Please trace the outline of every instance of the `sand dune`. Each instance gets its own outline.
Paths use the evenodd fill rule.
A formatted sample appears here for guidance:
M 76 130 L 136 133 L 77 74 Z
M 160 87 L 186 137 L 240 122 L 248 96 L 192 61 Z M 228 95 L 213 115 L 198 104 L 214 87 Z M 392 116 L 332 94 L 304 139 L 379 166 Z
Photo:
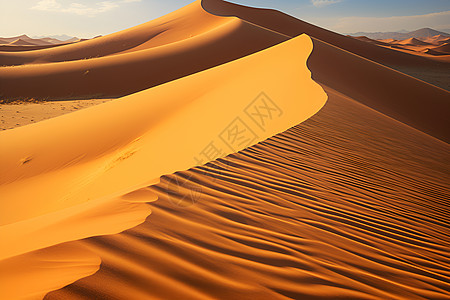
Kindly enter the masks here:
M 23 39 L 18 39 L 16 40 L 11 42 L 7 45 L 17 46 L 15 45 L 20 46 L 34 46 L 38 45 L 31 42 L 22 40 Z
M 316 38 L 315 47 L 317 55 L 313 55 L 309 63 L 317 80 L 329 85 L 338 90 L 343 85 L 349 95 L 378 110 L 430 134 L 448 141 L 449 137 L 447 128 L 449 124 L 446 113 L 449 107 L 448 101 L 449 93 L 370 62 L 352 54 L 356 54 L 375 59 L 381 55 L 400 61 L 409 62 L 408 67 L 413 69 L 418 66 L 433 73 L 432 81 L 448 84 L 448 64 L 434 61 L 383 48 L 330 32 L 278 12 L 244 7 L 224 2 L 207 1 L 202 2 L 198 1 L 168 16 L 119 33 L 121 36 L 130 31 L 137 38 L 142 35 L 143 30 L 152 25 L 167 24 L 167 18 L 176 17 L 178 21 L 185 14 L 192 14 L 195 20 L 202 20 L 202 31 L 207 26 L 220 25 L 197 36 L 157 47 L 93 59 L 70 62 L 23 66 L 0 69 L 0 89 L 3 98 L 10 99 L 36 98 L 59 99 L 75 99 L 119 97 L 206 69 L 260 50 L 273 45 L 304 32 Z M 55 48 L 47 51 L 61 51 L 65 49 L 74 49 L 85 46 L 89 49 L 96 43 L 108 42 L 117 35 L 114 34 L 78 44 Z M 180 38 L 178 30 L 166 31 L 167 37 L 160 37 L 165 41 Z M 244 19 L 244 21 L 235 17 L 218 17 L 209 15 L 202 9 L 201 4 L 208 11 L 221 15 L 233 15 Z M 162 41 L 158 39 L 147 43 L 149 47 Z M 338 47 L 351 48 L 353 52 L 349 53 Z M 218 52 L 222 55 L 213 56 L 205 54 Z M 341 72 L 348 67 L 352 68 L 352 72 Z M 423 105 L 423 98 L 429 98 L 427 105 Z M 340 60 L 334 59 L 333 55 L 340 55 Z M 352 84 L 355 80 L 359 83 L 357 87 Z M 400 80 L 391 80 L 391 75 Z M 379 88 L 382 83 L 388 88 Z M 155 35 L 154 29 L 148 34 Z M 189 34 L 183 32 L 182 38 Z M 360 62 L 367 67 L 360 67 Z M 195 30 L 199 30 L 196 26 L 192 25 Z
M 387 65 L 399 65 L 406 64 L 412 66 L 418 66 L 439 67 L 428 59 L 421 57 L 417 57 L 396 51 L 378 47 L 357 40 L 351 37 L 341 35 L 324 29 L 300 20 L 280 12 L 273 10 L 246 7 L 220 0 L 203 1 L 203 6 L 205 10 L 211 13 L 223 16 L 236 16 L 248 21 L 290 36 L 296 36 L 300 34 L 305 33 L 315 38 L 332 44 L 340 48 L 377 62 Z
M 412 38 L 405 40 L 400 41 L 392 39 L 378 40 L 374 40 L 369 38 L 365 36 L 356 36 L 352 37 L 358 40 L 384 47 L 401 51 L 405 53 L 412 54 L 436 60 L 433 56 L 442 55 L 450 55 L 450 51 L 447 50 L 445 46 L 449 42 L 450 38 L 442 36 L 438 36 L 425 38 Z M 448 59 L 440 59 L 439 61 L 448 63 L 450 60 Z M 433 55 L 431 56 L 425 56 L 422 54 Z M 438 47 L 443 46 L 442 49 Z
M 31 38 L 26 35 L 19 35 L 21 36 L 9 37 L 10 38 L 6 37 L 0 37 L 1 41 L 5 43 L 10 43 L 18 39 L 21 39 L 27 41 L 32 40 L 32 38 Z
M 434 51 L 439 52 L 444 55 L 450 55 L 450 43 L 446 43 L 444 44 L 443 44 L 439 46 L 432 49 Z
M 396 41 L 386 45 L 380 44 L 378 45 L 390 47 L 391 49 L 395 49 L 403 52 L 412 54 L 418 56 L 426 57 L 431 58 L 436 61 L 440 61 L 444 63 L 450 63 L 450 52 L 446 46 L 448 43 L 448 39 L 444 39 L 444 40 L 424 42 L 417 43 L 405 41 L 400 42 Z M 442 57 L 443 54 L 449 57 Z M 445 72 L 443 76 L 446 76 Z M 442 56 L 440 57 L 435 57 L 437 56 Z M 447 90 L 449 89 L 445 86 Z
M 450 41 L 450 37 L 442 35 L 436 35 L 436 36 L 424 38 L 421 39 L 422 41 L 433 44 L 440 44 L 445 43 Z
M 63 41 L 53 38 L 47 37 L 43 37 L 45 38 L 40 38 L 40 40 L 54 44 L 58 44 L 65 43 L 65 41 Z M 67 40 L 66 42 L 68 42 Z
M 390 38 L 392 39 L 382 39 L 376 40 L 384 43 L 394 43 L 398 41 L 399 40 L 394 39 Z
M 0 241 L 0 299 L 216 299 L 445 299 L 450 289 L 448 217 L 449 194 L 449 92 L 389 68 L 393 63 L 434 73 L 448 72 L 448 63 L 430 55 L 416 55 L 336 34 L 272 10 L 251 8 L 216 0 L 197 1 L 169 15 L 117 33 L 69 45 L 30 51 L 0 52 L 0 78 L 0 95 L 3 101 L 32 98 L 61 100 L 86 97 L 121 97 L 105 103 L 29 125 L 0 132 Z
M 405 40 L 399 41 L 396 43 L 403 45 L 408 45 L 423 46 L 430 45 L 429 43 L 421 41 L 421 40 L 414 38 L 410 38 Z
M 374 44 L 383 46 L 387 46 L 390 44 L 387 42 L 385 42 L 381 40 L 377 40 L 371 39 L 365 36 L 355 36 L 357 37 L 352 37 L 358 40 Z
M 16 52 L 36 50 L 45 49 L 63 45 L 68 44 L 75 41 L 60 41 L 56 39 L 50 38 L 45 38 L 33 39 L 25 35 L 21 35 L 21 36 L 9 38 L 0 38 L 0 62 L 2 57 L 6 54 L 1 52 Z M 5 62 L 2 66 L 7 65 Z M 15 55 L 20 55 L 19 53 Z
M 313 37 L 315 50 L 308 63 L 313 72 L 314 79 L 346 94 L 371 107 L 427 133 L 447 141 L 450 137 L 450 133 L 447 129 L 450 125 L 446 113 L 450 108 L 448 98 L 450 93 L 434 87 L 379 65 L 363 58 L 369 58 L 376 61 L 387 61 L 394 57 L 400 61 L 412 63 L 408 67 L 413 68 L 425 62 L 425 58 L 412 56 L 366 43 L 328 31 L 296 19 L 276 11 L 251 8 L 225 2 L 212 0 L 203 2 L 204 7 L 207 11 L 221 15 L 232 15 L 240 17 L 264 27 L 291 36 L 304 32 Z M 438 63 L 440 72 L 448 74 L 447 63 Z M 428 61 L 423 66 L 427 68 L 432 68 L 435 62 Z M 424 107 L 423 98 L 431 102 Z M 381 55 L 386 58 L 376 59 Z
M 63 243 L 98 235 L 113 234 L 143 222 L 150 212 L 146 203 L 150 200 L 146 187 L 161 176 L 201 164 L 199 159 L 208 161 L 235 152 L 285 130 L 310 117 L 324 105 L 327 96 L 319 86 L 313 82 L 306 61 L 312 49 L 312 40 L 304 35 L 297 38 L 244 58 L 132 95 L 75 113 L 0 133 L 0 164 L 4 171 L 0 175 L 0 195 L 5 201 L 1 202 L 1 217 L 0 238 L 7 246 L 0 253 L 0 258 L 7 259 Z M 19 276 L 4 293 L 13 297 L 26 296 L 17 286 L 24 283 Z M 267 105 L 270 116 L 275 122 L 259 119 L 252 105 Z M 212 142 L 219 151 L 212 158 L 203 152 Z M 69 279 L 73 278 L 73 268 L 62 274 Z M 42 275 L 45 284 L 49 282 L 48 273 Z M 222 114 L 203 114 L 219 109 Z M 233 135 L 235 127 L 241 135 Z M 28 291 L 30 296 L 37 291 Z M 110 116 L 116 116 L 113 123 Z M 84 263 L 79 266 L 84 270 Z M 282 73 L 286 78 L 277 75 Z
M 149 88 L 241 57 L 258 51 L 289 39 L 284 36 L 235 18 L 218 18 L 221 24 L 192 37 L 173 42 L 169 44 L 129 53 L 124 53 L 86 60 L 5 68 L 0 69 L 0 89 L 2 97 L 8 99 L 38 98 L 53 99 L 68 99 L 105 98 L 118 97 Z M 85 47 L 89 50 L 92 43 L 102 43 L 103 38 L 108 41 L 109 37 L 105 36 L 78 44 L 69 45 L 45 50 L 46 51 L 62 51 L 66 48 L 79 48 Z M 195 2 L 193 8 L 204 14 L 208 14 L 201 9 L 199 2 Z M 177 39 L 178 29 L 172 36 L 169 31 L 165 31 L 170 39 Z M 154 42 L 149 43 L 157 44 L 164 41 L 164 36 Z M 21 55 L 33 54 L 40 51 L 22 53 Z M 221 55 L 212 55 L 207 54 L 221 52 Z M 235 47 L 233 43 L 238 43 L 240 47 Z M 160 22 L 167 23 L 164 18 Z M 189 35 L 183 31 L 183 36 Z M 122 47 L 120 51 L 126 51 Z M 192 8 L 188 7 L 190 13 Z M 142 34 L 142 30 L 137 31 Z M 43 77 L 43 73 L 48 75 Z
M 231 19 L 218 17 L 207 13 L 200 8 L 199 0 L 189 5 L 172 13 L 157 19 L 135 27 L 115 33 L 86 41 L 82 44 L 72 44 L 61 48 L 38 51 L 31 53 L 13 53 L 0 56 L 0 65 L 20 65 L 28 63 L 58 62 L 85 59 L 97 57 L 102 57 L 115 54 L 146 49 L 169 44 L 194 37 L 207 32 L 227 23 L 230 23 Z
M 253 23 L 290 36 L 296 36 L 300 34 L 305 33 L 319 40 L 325 41 L 337 47 L 376 62 L 395 69 L 445 89 L 450 90 L 450 86 L 447 79 L 450 61 L 443 61 L 432 56 L 427 57 L 414 55 L 410 53 L 401 52 L 391 49 L 380 47 L 326 30 L 277 11 L 245 7 L 219 0 L 209 0 L 203 2 L 203 7 L 211 13 L 226 16 L 236 16 Z
M 277 105 L 285 115 L 284 119 L 270 126 L 282 126 L 271 128 L 276 131 L 286 127 L 286 122 L 297 123 L 315 113 L 324 103 L 324 95 L 318 86 L 308 83 L 309 73 L 304 65 L 313 45 L 308 37 L 303 36 L 284 44 L 228 64 L 163 85 L 82 111 L 1 133 L 0 161 L 4 172 L 0 173 L 1 192 L 4 197 L 14 199 L 1 210 L 2 224 L 7 224 L 79 203 L 79 199 L 96 198 L 110 194 L 111 182 L 115 177 L 107 172 L 94 175 L 90 173 L 101 165 L 112 172 L 124 172 L 119 168 L 107 167 L 131 156 L 126 162 L 131 171 L 134 163 L 144 168 L 144 161 L 153 171 L 142 170 L 125 180 L 115 183 L 114 189 L 118 191 L 147 180 L 152 171 L 158 173 L 155 163 L 165 170 L 162 174 L 174 172 L 173 168 L 184 169 L 189 167 L 195 155 L 202 152 L 202 148 L 231 121 L 226 111 L 233 115 L 245 110 L 246 106 L 262 92 L 279 98 Z M 187 139 L 183 153 L 175 154 L 178 158 L 170 164 L 163 165 L 153 161 L 164 154 L 161 141 L 158 148 L 150 147 L 151 141 L 164 132 L 148 134 L 146 143 L 143 138 L 145 131 L 174 115 L 173 106 L 180 110 L 177 114 L 179 119 L 192 117 L 197 113 L 188 104 L 193 101 L 200 102 L 208 96 L 211 100 L 203 105 L 214 107 L 221 104 L 223 98 L 229 98 L 232 93 L 236 99 L 226 101 L 227 106 L 223 108 L 222 122 L 215 116 L 202 116 L 198 124 L 189 120 L 189 126 L 183 124 L 183 132 L 169 135 L 169 131 L 176 128 L 159 126 L 166 130 L 171 139 L 166 141 L 168 147 Z M 194 137 L 185 131 L 203 132 L 194 126 L 202 126 L 209 118 L 215 119 L 205 136 L 197 137 L 205 140 L 194 143 L 188 141 Z M 299 99 L 310 97 L 308 104 L 296 103 L 291 104 L 285 95 L 284 86 L 297 94 Z M 88 177 L 94 177 L 83 185 L 88 184 L 89 194 L 79 191 L 78 185 L 72 186 L 74 173 L 82 182 Z M 303 109 L 301 114 L 296 113 L 293 121 L 288 117 L 292 113 L 285 110 L 291 105 L 297 105 Z M 52 181 L 58 188 L 46 191 L 40 187 L 42 182 Z M 292 79 L 273 78 L 275 73 L 296 74 Z M 269 134 L 269 128 L 265 128 L 266 133 L 261 133 L 256 129 L 251 129 L 261 138 Z M 157 151 L 152 155 L 142 153 L 138 155 L 138 148 L 142 151 Z M 242 69 L 247 69 L 241 76 L 231 76 Z M 24 205 L 28 208 L 20 210 L 22 214 L 12 213 Z M 303 87 L 294 87 L 297 82 L 305 82 Z M 252 83 L 253 78 L 261 78 L 263 74 L 268 76 Z M 115 136 L 104 136 L 106 132 L 115 132 Z M 272 58 L 278 53 L 288 57 Z M 242 85 L 248 86 L 244 92 L 238 88 Z M 66 194 L 64 204 L 58 198 Z M 111 116 L 116 116 L 114 124 L 109 121 Z M 18 188 L 22 184 L 27 184 L 27 189 Z M 179 134 L 183 136 L 178 140 L 173 137 Z M 291 54 L 294 50 L 297 54 L 295 59 Z M 217 78 L 227 78 L 223 83 Z M 239 99 L 249 99 L 247 104 Z M 103 124 L 100 128 L 95 124 Z M 30 201 L 30 197 L 38 200 Z M 71 168 L 64 168 L 70 164 Z
M 23 46 L 27 45 L 32 46 L 41 45 L 39 46 L 47 45 L 51 45 L 55 43 L 49 41 L 45 39 L 35 39 L 31 38 L 26 35 L 22 35 L 20 36 L 8 38 L 0 38 L 1 39 L 0 44 L 18 45 Z
M 330 89 L 326 89 L 330 98 L 323 110 L 303 124 L 240 153 L 202 167 L 166 177 L 153 189 L 161 198 L 152 205 L 153 214 L 144 224 L 118 235 L 88 239 L 79 243 L 88 249 L 101 255 L 104 261 L 99 272 L 58 291 L 49 293 L 45 299 L 90 299 L 127 298 L 129 294 L 144 299 L 371 299 L 446 299 L 450 287 L 448 219 L 448 177 L 444 161 L 449 159 L 449 146 L 364 106 Z M 194 187 L 200 191 L 194 197 L 189 193 Z M 182 183 L 174 188 L 177 180 Z

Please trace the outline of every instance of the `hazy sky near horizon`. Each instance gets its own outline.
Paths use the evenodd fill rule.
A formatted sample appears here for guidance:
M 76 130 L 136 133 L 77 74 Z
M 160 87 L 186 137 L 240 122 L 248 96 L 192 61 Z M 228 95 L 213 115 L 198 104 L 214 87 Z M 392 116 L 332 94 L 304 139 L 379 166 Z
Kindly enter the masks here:
M 192 0 L 20 0 L 0 0 L 0 36 L 9 37 L 24 34 L 34 36 L 67 34 L 73 36 L 88 38 L 98 35 L 104 35 L 134 26 L 146 22 L 182 7 L 194 1 Z M 299 0 L 233 0 L 229 2 L 252 6 L 278 9 L 296 17 L 322 27 L 342 33 L 386 31 L 413 30 L 425 27 L 429 27 L 439 30 L 450 30 L 450 0 Z

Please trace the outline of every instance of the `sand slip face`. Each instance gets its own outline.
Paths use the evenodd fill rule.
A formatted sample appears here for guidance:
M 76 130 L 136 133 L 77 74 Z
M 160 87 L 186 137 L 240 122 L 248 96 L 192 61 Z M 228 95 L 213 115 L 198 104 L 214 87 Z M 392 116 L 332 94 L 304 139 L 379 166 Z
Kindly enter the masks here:
M 450 141 L 450 122 L 446 112 L 450 111 L 450 92 L 432 86 L 429 82 L 445 87 L 449 85 L 448 76 L 449 64 L 445 62 L 400 52 L 395 50 L 385 48 L 338 34 L 310 24 L 280 12 L 273 10 L 246 7 L 219 0 L 203 0 L 202 4 L 203 8 L 210 13 L 222 16 L 235 16 L 269 30 L 292 37 L 305 33 L 312 37 L 315 50 L 308 62 L 308 66 L 312 71 L 314 80 L 331 87 L 389 116 L 445 141 Z M 427 83 L 391 69 L 400 70 L 406 70 L 417 78 L 425 80 Z
M 0 133 L 0 165 L 3 171 L 0 175 L 1 217 L 0 237 L 8 247 L 2 249 L 2 257 L 6 259 L 50 246 L 91 236 L 116 233 L 143 222 L 150 211 L 144 202 L 153 201 L 147 195 L 146 187 L 162 175 L 189 168 L 243 149 L 302 122 L 317 112 L 324 104 L 327 98 L 321 87 L 311 80 L 311 74 L 306 66 L 306 61 L 312 50 L 312 40 L 304 35 L 295 39 L 233 62 L 138 93 L 74 113 Z M 79 223 L 89 224 L 80 228 Z

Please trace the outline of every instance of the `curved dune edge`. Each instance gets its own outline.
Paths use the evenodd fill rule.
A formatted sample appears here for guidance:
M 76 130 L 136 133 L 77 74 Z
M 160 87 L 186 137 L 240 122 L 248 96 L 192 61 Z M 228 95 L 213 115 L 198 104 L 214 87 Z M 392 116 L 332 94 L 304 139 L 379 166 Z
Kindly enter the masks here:
M 107 36 L 77 45 L 65 46 L 59 49 L 61 58 L 53 57 L 55 61 L 72 60 L 68 61 L 0 68 L 0 97 L 10 100 L 27 98 L 67 100 L 71 99 L 120 97 L 207 69 L 264 49 L 304 33 L 312 37 L 315 50 L 308 62 L 315 81 L 331 87 L 372 108 L 446 142 L 450 142 L 450 122 L 446 112 L 450 110 L 449 92 L 430 84 L 447 87 L 449 63 L 438 57 L 431 59 L 386 48 L 334 33 L 273 10 L 251 8 L 218 0 L 202 0 L 193 3 L 165 17 Z M 114 54 L 103 53 L 99 58 L 77 60 L 70 55 L 89 50 L 98 53 L 103 47 Z M 120 39 L 127 41 L 137 39 L 142 43 L 127 50 L 121 49 Z M 415 78 L 396 71 L 390 68 L 407 72 Z M 29 53 L 38 57 L 43 57 L 38 53 Z
M 93 274 L 99 270 L 101 262 L 100 256 L 82 246 L 72 243 L 66 243 L 51 247 L 34 251 L 13 257 L 8 259 L 0 260 L 0 297 L 3 299 L 25 299 L 29 300 L 36 299 L 42 299 L 49 291 L 61 288 L 79 279 Z
M 102 265 L 99 271 L 64 288 L 46 295 L 45 300 L 62 299 L 237 299 L 249 300 L 298 299 L 447 299 L 450 286 L 448 225 L 450 221 L 448 183 L 450 178 L 445 165 L 449 160 L 450 146 L 367 107 L 332 89 L 324 87 L 330 99 L 321 111 L 300 125 L 245 150 L 201 167 L 163 177 L 160 184 L 151 188 L 161 197 L 152 206 L 152 215 L 147 222 L 121 234 L 94 238 L 76 242 L 102 257 Z
M 0 227 L 0 239 L 4 246 L 0 250 L 0 299 L 42 299 L 49 291 L 58 289 L 79 279 L 93 274 L 100 268 L 101 258 L 98 254 L 89 250 L 73 241 L 95 236 L 115 234 L 136 226 L 144 222 L 151 212 L 150 208 L 146 203 L 156 201 L 158 196 L 147 188 L 143 188 L 117 197 L 112 197 L 88 202 L 56 212 Z M 153 184 L 159 183 L 157 179 Z
M 0 53 L 0 65 L 22 65 L 32 63 L 46 63 L 81 60 L 97 57 L 103 57 L 128 52 L 132 52 L 152 48 L 177 42 L 197 36 L 228 23 L 233 18 L 224 18 L 210 14 L 201 9 L 201 1 L 198 0 L 171 13 L 137 26 L 93 39 L 87 40 L 82 43 L 76 43 L 65 45 L 56 49 L 43 49 L 38 51 L 19 53 Z
M 0 164 L 4 171 L 0 175 L 0 194 L 3 200 L 0 215 L 3 225 L 19 221 L 120 192 L 131 187 L 144 187 L 148 179 L 186 169 L 240 150 L 296 125 L 316 113 L 325 103 L 326 95 L 320 86 L 311 80 L 311 74 L 306 66 L 306 61 L 312 50 L 312 42 L 308 36 L 304 35 L 242 59 L 101 105 L 38 123 L 6 131 L 0 133 Z M 236 125 L 248 127 L 249 136 L 230 141 L 225 140 L 228 129 L 236 129 Z M 220 153 L 207 158 L 203 152 L 213 142 Z M 263 118 L 254 114 L 254 109 L 260 109 L 268 115 Z M 52 181 L 52 189 L 41 188 Z M 268 105 L 270 112 L 256 106 Z
M 0 256 L 6 266 L 21 262 L 16 257 L 62 243 L 99 235 L 114 234 L 142 223 L 150 213 L 148 206 L 139 202 L 151 202 L 146 187 L 151 184 L 149 179 L 202 164 L 241 150 L 286 130 L 309 118 L 321 109 L 328 98 L 321 87 L 312 80 L 306 62 L 312 50 L 312 41 L 307 35 L 301 36 L 253 55 L 163 85 L 85 110 L 0 133 L 0 164 L 4 172 L 0 176 L 0 217 L 2 224 L 0 228 L 0 240 L 7 246 L 2 248 Z M 74 274 L 92 274 L 95 264 L 90 262 L 89 267 L 80 264 L 81 271 L 61 269 L 67 284 L 74 281 Z M 15 289 L 19 298 L 39 292 L 51 281 L 44 271 L 42 275 L 43 284 L 38 291 Z M 16 276 L 16 288 L 23 284 L 20 276 Z M 12 287 L 14 279 L 8 281 Z
M 170 43 L 153 47 L 149 46 L 137 51 L 121 52 L 112 55 L 89 59 L 82 59 L 49 63 L 0 68 L 0 96 L 8 100 L 28 98 L 43 99 L 76 99 L 90 97 L 94 98 L 121 97 L 228 62 L 259 51 L 289 39 L 289 37 L 261 28 L 237 18 L 215 17 L 221 20 L 210 25 L 201 32 L 196 33 L 195 28 L 184 29 L 194 35 L 188 38 L 177 32 Z M 197 15 L 211 15 L 202 10 L 201 6 L 196 2 L 193 7 L 194 11 L 189 15 L 182 9 L 183 14 L 179 19 L 189 22 L 199 22 Z M 138 27 L 128 29 L 138 36 L 145 36 L 146 32 Z M 66 59 L 67 53 L 63 53 L 61 60 Z M 80 51 L 88 47 L 82 44 Z M 209 55 L 212 53 L 221 53 L 221 55 Z M 177 25 L 184 28 L 182 24 Z
M 446 113 L 450 110 L 450 92 L 436 86 L 448 86 L 448 71 L 450 64 L 437 58 L 432 59 L 385 48 L 326 30 L 275 10 L 248 7 L 220 0 L 202 0 L 202 7 L 208 12 L 217 16 L 236 17 L 269 30 L 291 37 L 307 33 L 313 40 L 315 50 L 308 62 L 308 66 L 311 70 L 315 81 L 328 86 L 378 111 L 443 141 L 450 143 L 450 121 Z M 405 74 L 414 74 L 414 78 Z M 400 69 L 403 73 L 396 71 Z
M 115 234 L 142 223 L 150 215 L 151 211 L 149 206 L 145 204 L 157 200 L 157 196 L 151 191 L 146 188 L 142 188 L 125 194 L 118 197 L 106 197 L 103 199 L 93 200 L 55 212 L 18 222 L 6 225 L 0 227 L 0 240 L 6 245 L 0 251 L 0 260 L 5 259 L 65 242 L 82 239 L 93 236 Z M 153 183 L 154 185 L 160 181 L 158 180 Z

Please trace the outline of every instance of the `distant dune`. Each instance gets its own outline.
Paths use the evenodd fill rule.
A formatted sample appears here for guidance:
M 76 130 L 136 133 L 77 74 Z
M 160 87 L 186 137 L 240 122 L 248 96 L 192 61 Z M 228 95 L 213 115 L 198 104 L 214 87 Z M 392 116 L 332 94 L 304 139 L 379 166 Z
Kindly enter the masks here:
M 52 38 L 41 38 L 37 39 L 35 38 L 31 38 L 26 35 L 16 36 L 18 37 L 6 38 L 0 38 L 0 52 L 18 52 L 36 50 L 45 49 L 54 47 L 66 44 L 81 41 L 77 38 L 66 41 L 62 41 Z
M 423 38 L 411 38 L 403 40 L 387 39 L 374 40 L 367 37 L 363 36 L 354 37 L 355 39 L 376 45 L 388 47 L 392 49 L 402 50 L 406 50 L 411 52 L 414 54 L 419 56 L 423 53 L 434 55 L 448 55 L 450 58 L 450 51 L 446 50 L 445 44 L 449 44 L 450 38 L 445 36 L 439 35 Z M 450 59 L 440 60 L 442 61 L 450 62 Z
M 45 39 L 35 39 L 31 38 L 26 35 L 22 35 L 20 36 L 8 38 L 0 38 L 3 44 L 18 45 L 23 46 L 28 45 L 32 46 L 41 45 L 51 45 L 55 43 L 49 41 Z
M 411 38 L 423 38 L 432 37 L 438 35 L 447 36 L 445 37 L 450 37 L 450 34 L 446 32 L 440 31 L 435 30 L 430 28 L 423 28 L 414 31 L 408 32 L 358 32 L 349 35 L 354 36 L 366 36 L 373 39 L 392 39 L 403 40 Z
M 422 46 L 426 45 L 430 45 L 430 44 L 419 40 L 415 38 L 411 38 L 401 41 L 399 41 L 398 44 L 407 45 Z
M 434 51 L 439 52 L 444 55 L 450 55 L 450 43 L 446 43 L 444 44 L 439 46 L 432 49 Z
M 11 126 L 0 132 L 0 299 L 411 299 L 445 299 L 450 289 L 449 185 L 450 137 L 450 92 L 437 86 L 448 84 L 448 43 L 439 43 L 446 37 L 435 35 L 426 41 L 417 38 L 378 41 L 365 36 L 353 37 L 340 35 L 273 10 L 247 7 L 218 0 L 199 0 L 166 16 L 113 34 L 67 44 L 7 46 L 44 48 L 17 50 L 0 49 L 0 123 L 9 120 Z M 29 43 L 32 39 L 24 35 L 8 42 L 19 40 Z M 59 103 L 61 111 L 44 118 Z M 34 113 L 38 122 L 28 120 Z
M 35 46 L 38 44 L 31 43 L 33 42 L 22 40 L 23 39 L 18 39 L 16 40 L 15 40 L 9 43 L 8 45 L 26 46 Z

